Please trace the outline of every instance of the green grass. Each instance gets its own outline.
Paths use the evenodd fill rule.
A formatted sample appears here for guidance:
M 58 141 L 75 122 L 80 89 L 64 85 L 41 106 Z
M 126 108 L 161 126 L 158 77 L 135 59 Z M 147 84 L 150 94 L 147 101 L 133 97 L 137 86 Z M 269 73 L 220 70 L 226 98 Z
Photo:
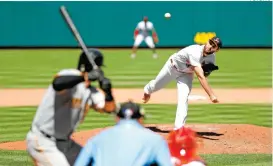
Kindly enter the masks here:
M 0 88 L 45 88 L 52 80 L 52 76 L 61 69 L 68 68 L 74 68 L 77 66 L 78 56 L 81 50 L 59 50 L 0 50 Z M 217 55 L 217 65 L 219 65 L 220 70 L 211 74 L 209 81 L 213 87 L 225 87 L 229 88 L 236 87 L 271 87 L 272 66 L 271 63 L 271 50 L 267 49 L 240 49 L 234 50 L 221 50 Z M 130 57 L 131 49 L 117 50 L 101 50 L 105 55 L 105 62 L 107 66 L 104 70 L 106 75 L 112 80 L 115 88 L 142 88 L 147 82 L 155 77 L 158 73 L 169 56 L 174 53 L 178 49 L 158 49 L 159 59 L 153 60 L 151 50 L 139 50 L 137 58 L 133 60 Z M 174 81 L 167 86 L 167 88 L 172 88 L 176 86 Z M 195 78 L 194 87 L 201 87 Z
M 203 155 L 201 156 L 205 159 L 209 166 L 271 166 L 272 160 L 272 155 L 268 154 L 236 154 L 232 155 L 226 154 L 219 154 L 215 155 Z M 30 166 L 32 165 L 32 161 L 27 152 L 25 151 L 16 151 L 0 150 L 0 166 L 13 166 L 17 165 L 26 166 Z
M 202 155 L 206 161 L 207 161 L 209 166 L 271 166 L 272 164 L 272 155 L 266 154 L 246 154 L 240 155 L 236 154 L 232 155 L 222 154 L 216 155 Z
M 268 105 L 190 105 L 189 108 L 187 123 L 214 123 L 237 124 L 251 124 L 269 127 L 272 127 L 271 120 L 272 114 L 271 109 L 271 105 L 267 104 Z M 0 128 L 0 142 L 12 141 L 21 140 L 25 139 L 26 134 L 30 127 L 33 117 L 35 113 L 35 107 L 11 107 L 7 108 L 0 108 L 0 115 L 1 119 Z M 176 109 L 176 105 L 143 105 L 146 111 L 147 117 L 146 123 L 173 123 L 174 121 Z M 112 115 L 104 114 L 100 114 L 93 111 L 90 111 L 84 122 L 79 126 L 78 130 L 88 130 L 101 127 L 109 126 L 114 124 L 114 118 Z
M 80 50 L 0 50 L 0 88 L 45 88 L 52 80 L 52 76 L 61 69 L 68 68 L 75 68 Z M 229 88 L 258 87 L 266 87 L 271 88 L 271 77 L 272 73 L 271 58 L 271 50 L 265 50 L 257 49 L 245 50 L 221 50 L 217 55 L 217 64 L 221 68 L 210 76 L 209 81 L 213 87 Z M 126 50 L 102 50 L 105 55 L 105 62 L 107 66 L 104 70 L 106 75 L 112 79 L 115 88 L 142 88 L 151 79 L 155 77 L 169 56 L 178 49 L 171 49 L 157 50 L 160 56 L 159 59 L 154 60 L 150 51 L 146 50 L 140 50 L 135 60 L 130 59 L 131 50 Z M 264 104 L 203 105 L 190 105 L 188 115 L 187 123 L 211 123 L 240 124 L 253 124 L 268 127 L 272 127 L 272 113 L 270 104 Z M 0 142 L 24 140 L 29 129 L 37 107 L 2 107 L 0 110 Z M 210 166 L 267 166 L 272 165 L 272 155 L 260 154 L 232 155 L 221 154 L 217 155 L 202 155 Z M 144 106 L 147 113 L 147 118 L 146 123 L 173 123 L 175 117 L 176 105 L 155 105 L 149 104 Z M 28 155 L 25 151 L 8 151 L 0 150 L 0 166 L 7 166 L 20 165 L 25 166 L 32 165 L 32 162 Z M 110 115 L 105 115 L 90 111 L 84 122 L 78 129 L 78 131 L 114 125 L 114 117 Z M 193 87 L 200 87 L 199 83 L 195 79 Z M 173 82 L 166 87 L 171 88 L 175 87 L 175 83 Z
M 32 166 L 33 164 L 32 159 L 31 159 L 26 151 L 16 151 L 4 150 L 0 150 L 0 166 Z

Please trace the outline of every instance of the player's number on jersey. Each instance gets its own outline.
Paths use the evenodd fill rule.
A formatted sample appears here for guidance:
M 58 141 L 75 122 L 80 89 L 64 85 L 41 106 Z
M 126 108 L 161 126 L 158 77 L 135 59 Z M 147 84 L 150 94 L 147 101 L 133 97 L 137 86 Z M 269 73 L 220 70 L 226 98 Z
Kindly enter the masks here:
M 72 108 L 80 108 L 81 107 L 82 99 L 77 98 L 73 98 L 72 101 Z

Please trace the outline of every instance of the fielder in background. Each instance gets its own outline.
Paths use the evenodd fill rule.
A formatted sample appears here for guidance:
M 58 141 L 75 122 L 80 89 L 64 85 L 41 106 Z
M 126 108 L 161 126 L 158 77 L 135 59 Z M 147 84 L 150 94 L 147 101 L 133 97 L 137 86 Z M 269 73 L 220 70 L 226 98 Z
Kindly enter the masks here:
M 27 151 L 33 159 L 35 164 L 40 166 L 68 166 L 73 165 L 82 147 L 71 139 L 71 135 L 82 121 L 91 107 L 96 111 L 101 112 L 115 112 L 115 105 L 113 97 L 111 102 L 107 99 L 107 95 L 110 91 L 108 85 L 104 90 L 105 94 L 99 91 L 94 87 L 90 85 L 90 80 L 94 79 L 92 74 L 88 73 L 87 66 L 82 65 L 82 71 L 75 69 L 66 69 L 62 70 L 57 74 L 52 83 L 48 88 L 38 108 L 31 126 L 31 128 L 27 135 L 26 141 L 27 145 Z
M 179 129 L 171 131 L 168 137 L 168 144 L 169 148 L 172 158 L 172 162 L 174 166 L 206 166 L 206 164 L 204 160 L 197 154 L 198 148 L 197 135 L 191 128 L 187 127 L 183 127 Z
M 152 22 L 148 21 L 148 17 L 146 15 L 143 19 L 143 21 L 139 22 L 136 27 L 134 33 L 134 44 L 132 50 L 131 58 L 135 58 L 136 56 L 137 49 L 138 47 L 143 41 L 144 40 L 148 46 L 148 47 L 152 49 L 153 53 L 153 58 L 157 58 L 158 56 L 156 52 L 155 45 L 159 41 L 158 38 L 156 31 Z
M 103 131 L 94 137 L 90 139 L 80 153 L 76 161 L 75 166 L 86 166 L 90 164 L 93 166 L 131 166 L 135 165 L 140 166 L 156 165 L 165 166 L 172 166 L 170 153 L 168 147 L 167 143 L 164 138 L 157 134 L 143 127 L 144 116 L 144 112 L 138 104 L 132 102 L 122 103 L 116 117 L 117 124 L 110 128 Z
M 176 80 L 177 84 L 178 93 L 178 101 L 175 122 L 175 129 L 177 129 L 184 126 L 186 120 L 188 108 L 188 97 L 191 91 L 194 74 L 195 73 L 200 83 L 214 104 L 219 102 L 216 96 L 213 92 L 209 85 L 206 77 L 210 75 L 213 70 L 218 70 L 218 66 L 215 65 L 215 52 L 219 51 L 222 46 L 221 40 L 217 37 L 213 37 L 204 45 L 190 45 L 171 55 L 155 79 L 150 81 L 144 88 L 144 94 L 142 99 L 145 104 L 149 101 L 151 94 L 161 89 L 167 85 L 171 80 Z

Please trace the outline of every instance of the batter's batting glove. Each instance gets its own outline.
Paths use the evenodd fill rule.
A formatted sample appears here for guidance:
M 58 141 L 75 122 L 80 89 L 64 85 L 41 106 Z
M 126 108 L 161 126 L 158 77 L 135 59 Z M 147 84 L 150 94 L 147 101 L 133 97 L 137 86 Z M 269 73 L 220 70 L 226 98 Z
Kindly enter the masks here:
M 109 79 L 105 77 L 106 78 L 103 78 L 100 82 L 99 80 L 99 85 L 100 87 L 104 92 L 106 96 L 106 101 L 113 101 L 114 99 L 112 93 L 112 84 L 110 80 L 111 79 Z
M 89 72 L 88 73 L 88 77 L 90 81 L 94 81 L 98 80 L 99 81 L 103 80 L 104 76 L 104 72 L 99 68 L 97 69 L 95 69 Z

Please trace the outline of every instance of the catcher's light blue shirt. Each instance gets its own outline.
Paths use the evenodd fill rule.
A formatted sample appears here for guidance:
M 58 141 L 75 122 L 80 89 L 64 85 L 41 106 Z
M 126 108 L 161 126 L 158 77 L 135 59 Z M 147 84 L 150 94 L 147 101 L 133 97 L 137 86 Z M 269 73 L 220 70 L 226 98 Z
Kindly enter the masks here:
M 153 163 L 155 163 L 160 166 L 172 166 L 171 162 L 171 158 L 167 143 L 164 138 L 157 134 L 147 129 L 140 125 L 137 121 L 133 120 L 121 120 L 113 127 L 105 130 L 100 133 L 96 136 L 89 140 L 85 146 L 81 151 L 75 163 L 75 166 L 87 166 L 92 159 L 92 166 L 147 166 Z

